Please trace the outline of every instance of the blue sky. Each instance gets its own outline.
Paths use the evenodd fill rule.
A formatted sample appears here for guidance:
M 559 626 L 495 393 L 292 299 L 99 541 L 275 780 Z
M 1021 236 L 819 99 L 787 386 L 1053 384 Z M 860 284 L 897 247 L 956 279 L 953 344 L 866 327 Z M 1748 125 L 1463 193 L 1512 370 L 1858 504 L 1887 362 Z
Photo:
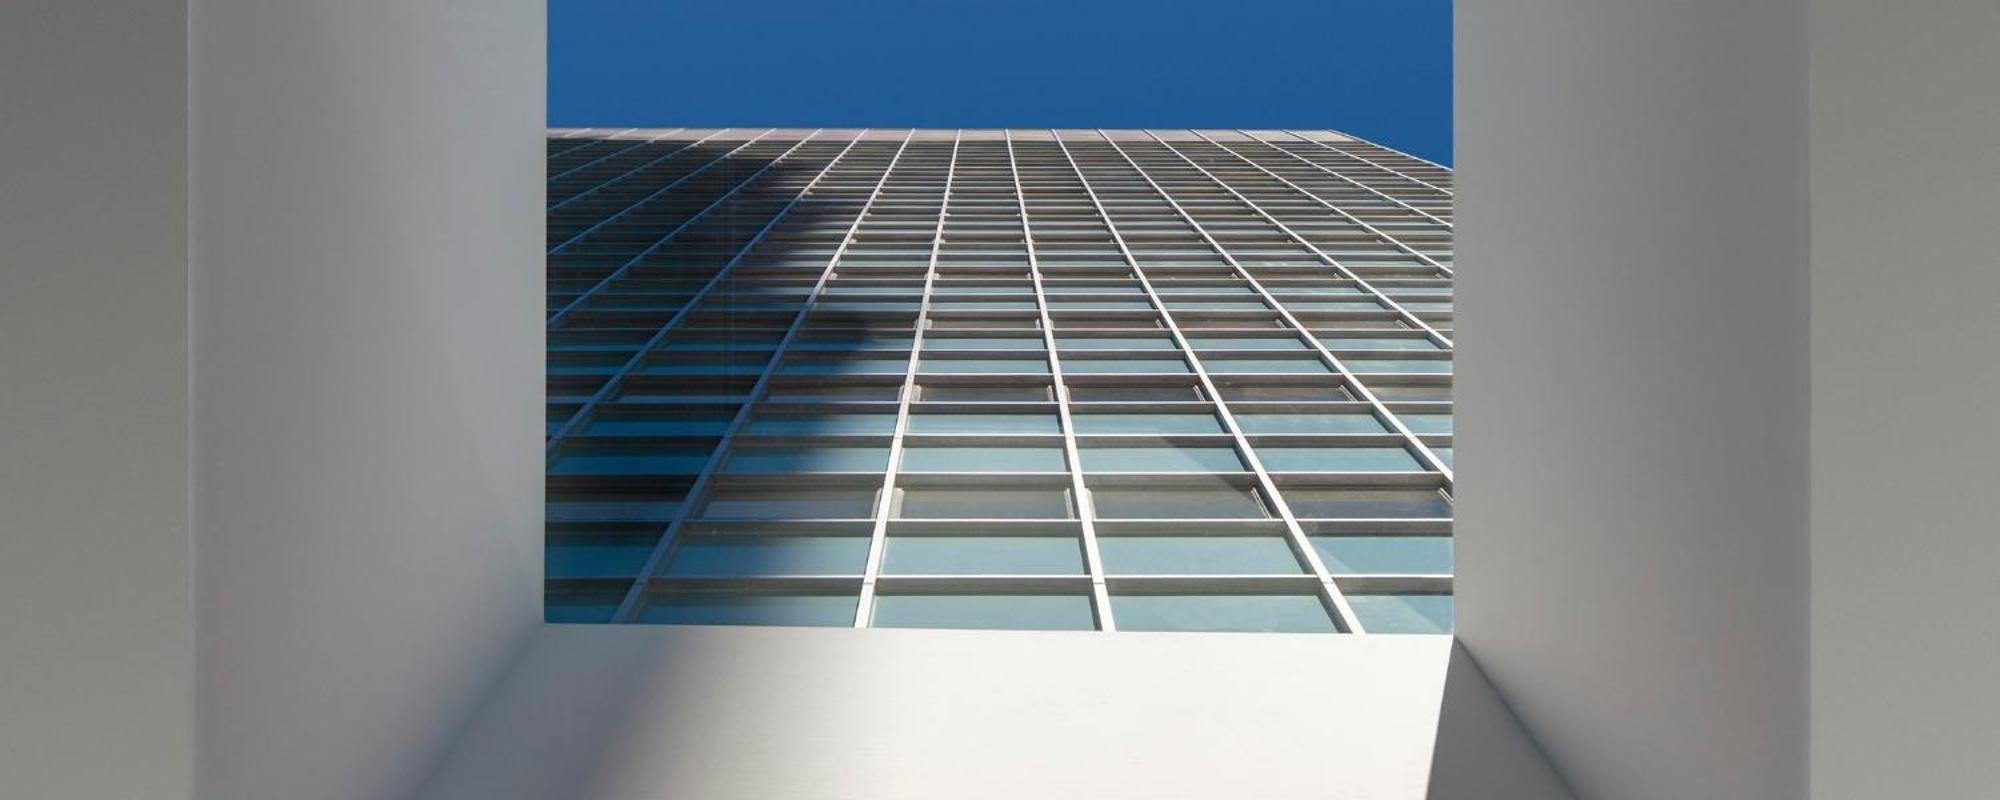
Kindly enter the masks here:
M 558 127 L 792 126 L 813 127 L 1112 127 L 1333 128 L 1450 164 L 1450 0 L 1285 0 L 1270 2 L 1182 2 L 1178 0 L 820 0 L 550 0 L 549 123 Z

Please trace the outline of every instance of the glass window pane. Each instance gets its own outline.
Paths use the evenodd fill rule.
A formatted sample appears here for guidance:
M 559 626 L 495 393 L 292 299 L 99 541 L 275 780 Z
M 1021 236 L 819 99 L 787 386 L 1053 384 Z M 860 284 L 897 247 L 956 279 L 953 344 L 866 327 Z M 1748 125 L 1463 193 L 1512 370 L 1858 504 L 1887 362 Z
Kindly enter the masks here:
M 1341 350 L 1415 350 L 1434 351 L 1439 349 L 1437 345 L 1427 339 L 1413 338 L 1368 337 L 1321 337 L 1321 342 L 1330 349 Z
M 741 447 L 734 450 L 724 468 L 724 472 L 743 473 L 854 472 L 885 471 L 888 463 L 888 451 L 886 447 Z
M 623 533 L 605 532 L 549 534 L 545 539 L 545 574 L 550 578 L 635 577 L 642 570 L 659 537 L 659 529 L 646 532 Z
M 1047 386 L 979 386 L 921 385 L 918 391 L 918 398 L 927 402 L 1045 402 L 1053 400 L 1052 390 Z
M 703 508 L 702 518 L 713 520 L 846 519 L 872 518 L 876 491 L 872 489 L 759 489 L 736 487 L 718 489 Z
M 1100 554 L 1108 574 L 1296 574 L 1303 570 L 1285 538 L 1272 536 L 1139 536 L 1117 535 L 1097 537 Z
M 1441 493 L 1435 490 L 1383 489 L 1332 489 L 1289 488 L 1282 490 L 1287 504 L 1297 517 L 1321 519 L 1346 518 L 1450 518 L 1451 507 Z
M 1447 467 L 1454 467 L 1453 461 L 1454 448 L 1448 447 L 1432 447 L 1431 450 L 1443 463 Z
M 1162 386 L 1071 386 L 1068 391 L 1071 400 L 1076 402 L 1193 401 L 1202 399 L 1200 389 L 1192 385 Z
M 1179 358 L 1170 359 L 1153 358 L 1145 359 L 1092 359 L 1066 358 L 1062 360 L 1065 374 L 1144 374 L 1148 373 L 1181 374 L 1192 372 L 1185 362 Z
M 700 473 L 709 458 L 712 448 L 705 446 L 688 447 L 680 446 L 640 447 L 611 445 L 565 444 L 548 466 L 548 473 L 558 475 L 692 475 Z
M 1044 374 L 1049 372 L 1047 362 L 1039 359 L 947 359 L 926 357 L 920 360 L 920 372 L 932 374 L 1017 374 L 1021 373 Z
M 1225 432 L 1218 419 L 1212 414 L 1162 414 L 1144 413 L 1128 414 L 1106 413 L 1084 413 L 1073 415 L 1072 422 L 1078 434 L 1219 434 Z
M 1067 470 L 1064 451 L 1062 447 L 910 447 L 903 450 L 902 470 L 914 472 L 1061 472 Z
M 1111 599 L 1114 622 L 1119 630 L 1142 631 L 1249 631 L 1272 632 L 1336 632 L 1336 627 L 1317 597 L 1310 595 L 1152 595 L 1114 594 Z
M 1099 350 L 1122 351 L 1149 350 L 1173 350 L 1177 348 L 1173 339 L 1166 337 L 1092 337 L 1064 336 L 1057 339 L 1058 347 L 1065 351 L 1074 350 Z
M 1190 337 L 1190 345 L 1198 349 L 1283 350 L 1303 350 L 1308 349 L 1303 342 L 1296 338 L 1228 337 L 1206 336 L 1208 337 Z
M 1404 373 L 1424 373 L 1431 374 L 1452 372 L 1452 362 L 1448 360 L 1405 360 L 1383 359 L 1350 359 L 1342 359 L 1350 371 L 1359 374 Z
M 1244 467 L 1235 450 L 1229 447 L 1087 447 L 1080 450 L 1084 470 L 1090 472 L 1241 472 Z
M 836 434 L 886 434 L 893 433 L 896 416 L 892 414 L 819 414 L 815 415 L 777 415 L 756 417 L 749 421 L 744 432 L 753 435 L 777 435 L 794 436 Z
M 754 534 L 730 534 L 726 535 L 692 535 L 684 538 L 675 557 L 663 574 L 674 577 L 719 577 L 785 575 L 857 575 L 862 574 L 870 542 L 866 537 L 796 536 L 777 536 Z
M 1312 536 L 1310 541 L 1329 571 L 1335 574 L 1451 574 L 1453 570 L 1453 551 L 1450 537 L 1440 536 Z
M 1090 630 L 1096 627 L 1089 598 L 1082 595 L 913 595 L 886 594 L 876 597 L 872 623 L 876 627 L 1038 630 Z
M 638 617 L 639 622 L 653 624 L 837 626 L 852 626 L 859 599 L 853 595 L 805 595 L 702 592 L 658 594 L 648 598 Z
M 882 570 L 888 574 L 967 574 L 1006 575 L 1081 574 L 1084 570 L 1080 539 L 1073 537 L 1010 536 L 906 536 L 891 536 L 887 541 Z
M 1253 414 L 1239 414 L 1235 417 L 1239 425 L 1246 433 L 1259 434 L 1298 433 L 1323 434 L 1370 434 L 1387 432 L 1387 428 L 1373 415 L 1364 413 L 1257 413 Z
M 1332 370 L 1320 361 L 1308 359 L 1257 359 L 1235 358 L 1204 358 L 1203 363 L 1208 371 L 1216 373 L 1284 373 L 1288 374 L 1309 373 L 1330 373 Z
M 1398 472 L 1421 471 L 1425 468 L 1406 449 L 1399 447 L 1323 447 L 1259 446 L 1255 450 L 1266 469 L 1275 472 L 1311 471 L 1316 472 Z
M 599 436 L 717 436 L 725 432 L 734 415 L 733 406 L 731 410 L 719 412 L 692 412 L 684 411 L 645 413 L 610 412 L 602 411 L 583 428 L 584 434 Z
M 1182 487 L 1171 489 L 1120 488 L 1094 488 L 1090 491 L 1097 517 L 1116 519 L 1221 519 L 1264 518 L 1268 515 L 1262 503 L 1251 489 L 1227 486 L 1210 487 Z
M 976 414 L 916 413 L 909 417 L 908 432 L 922 434 L 967 434 L 990 433 L 1057 434 L 1061 433 L 1059 416 L 1051 413 L 1015 414 Z
M 902 374 L 907 370 L 907 360 L 898 359 L 796 359 L 785 361 L 779 372 L 786 374 L 821 375 Z
M 903 518 L 924 519 L 1054 519 L 1072 517 L 1066 491 L 1059 489 L 951 489 L 910 487 L 903 489 L 899 516 Z
M 625 593 L 624 588 L 570 589 L 551 586 L 544 593 L 544 621 L 551 623 L 596 624 L 610 622 L 617 609 L 622 603 Z
M 1452 414 L 1430 414 L 1398 413 L 1398 417 L 1413 433 L 1422 434 L 1452 434 Z
M 1225 400 L 1262 401 L 1342 401 L 1355 399 L 1344 388 L 1336 384 L 1305 386 L 1240 384 L 1220 383 L 1217 389 Z
M 1453 596 L 1447 595 L 1350 595 L 1346 598 L 1363 628 L 1370 633 L 1435 634 L 1451 634 L 1454 624 Z M 1124 627 L 1121 617 L 1119 627 Z
M 1044 346 L 1044 340 L 1039 337 L 995 337 L 961 338 L 934 337 L 925 339 L 925 350 L 1041 350 Z

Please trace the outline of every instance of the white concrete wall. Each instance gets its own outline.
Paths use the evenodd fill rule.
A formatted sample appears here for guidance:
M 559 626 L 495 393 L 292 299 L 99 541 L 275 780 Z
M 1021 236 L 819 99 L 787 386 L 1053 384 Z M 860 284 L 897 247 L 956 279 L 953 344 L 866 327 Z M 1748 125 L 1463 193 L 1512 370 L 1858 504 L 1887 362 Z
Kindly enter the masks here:
M 1829 800 L 1892 797 L 2000 797 L 2000 685 L 2000 641 L 1993 616 L 2000 607 L 2000 525 L 1996 525 L 1992 483 L 2000 474 L 2000 381 L 1991 363 L 2000 346 L 2000 66 L 2000 4 L 1989 2 L 1872 3 L 1853 0 L 1811 1 L 1812 355 L 1812 776 L 1814 797 Z
M 539 622 L 541 483 L 543 4 L 534 0 L 196 0 L 191 26 L 195 521 L 198 557 L 198 795 L 205 800 L 373 800 L 407 796 Z
M 646 797 L 759 800 L 1053 798 L 1136 799 L 1322 797 L 1381 799 L 1424 797 L 1451 644 L 1445 637 L 1329 637 L 1269 634 L 1111 634 L 606 626 L 548 626 L 422 796 L 428 800 L 617 800 Z
M 185 10 L 178 3 L 128 3 L 105 0 L 18 0 L 0 5 L 0 454 L 0 680 L 0 798 L 190 798 L 192 623 L 187 509 L 187 347 Z
M 1808 356 L 1804 20 L 1800 2 L 1541 0 L 1457 5 L 1458 507 L 1459 635 L 1581 798 L 1801 798 L 1806 790 Z

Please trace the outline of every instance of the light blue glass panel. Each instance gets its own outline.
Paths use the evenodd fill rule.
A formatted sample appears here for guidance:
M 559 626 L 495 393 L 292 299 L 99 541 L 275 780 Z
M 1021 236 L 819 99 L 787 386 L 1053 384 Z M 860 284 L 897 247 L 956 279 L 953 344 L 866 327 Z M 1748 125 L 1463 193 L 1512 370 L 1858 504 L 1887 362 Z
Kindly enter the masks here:
M 1171 337 L 1086 337 L 1064 336 L 1057 339 L 1058 347 L 1065 351 L 1074 350 L 1103 350 L 1122 351 L 1145 350 L 1175 350 L 1177 346 Z
M 1198 349 L 1269 350 L 1307 350 L 1305 343 L 1297 338 L 1245 337 L 1190 337 L 1189 344 Z
M 1373 337 L 1341 337 L 1331 338 L 1321 337 L 1322 343 L 1330 349 L 1343 350 L 1407 350 L 1434 351 L 1440 349 L 1437 345 L 1427 339 L 1415 338 Z
M 1447 467 L 1453 467 L 1453 452 L 1454 448 L 1448 447 L 1432 447 L 1432 451 L 1443 463 Z
M 1217 434 L 1225 432 L 1218 419 L 1212 414 L 1170 414 L 1148 413 L 1126 414 L 1102 413 L 1073 414 L 1072 421 L 1078 434 Z
M 1049 300 L 1049 306 L 1053 311 L 1091 310 L 1144 310 L 1153 308 L 1150 302 L 1138 300 L 1089 300 Z
M 1441 494 L 1434 490 L 1399 489 L 1331 489 L 1289 488 L 1282 491 L 1287 503 L 1296 516 L 1303 519 L 1368 518 L 1450 518 L 1451 507 Z
M 1295 311 L 1341 311 L 1364 310 L 1379 310 L 1384 307 L 1373 301 L 1331 301 L 1309 300 L 1290 300 L 1284 301 L 1286 308 Z
M 1044 348 L 1044 340 L 1039 337 L 995 337 L 961 338 L 932 337 L 925 340 L 925 350 L 1040 350 Z
M 1254 295 L 1256 291 L 1246 286 L 1164 286 L 1155 288 L 1157 293 L 1164 296 L 1179 295 Z
M 656 594 L 648 599 L 638 618 L 639 622 L 651 624 L 830 626 L 851 626 L 859 599 L 852 595 L 802 595 L 703 593 Z
M 1309 537 L 1313 546 L 1330 572 L 1337 574 L 1450 574 L 1453 570 L 1453 554 L 1451 538 L 1441 536 L 1329 536 Z
M 1095 488 L 1091 490 L 1092 503 L 1099 518 L 1114 519 L 1260 519 L 1269 516 L 1264 507 L 1250 489 L 1228 486 L 1210 487 L 1182 487 L 1157 489 L 1137 488 Z
M 889 413 L 876 414 L 833 414 L 758 416 L 749 421 L 744 432 L 751 435 L 792 436 L 842 434 L 888 434 L 893 432 L 896 416 Z
M 1097 294 L 1114 295 L 1132 295 L 1143 294 L 1143 289 L 1135 285 L 1091 285 L 1085 286 L 1051 283 L 1045 284 L 1044 293 L 1048 295 L 1092 295 Z
M 1254 359 L 1232 358 L 1204 358 L 1203 363 L 1209 372 L 1215 373 L 1310 374 L 1330 373 L 1332 370 L 1320 361 L 1311 359 Z
M 908 429 L 909 433 L 932 434 L 1018 433 L 1027 434 L 1060 434 L 1060 419 L 1054 414 L 971 414 L 920 413 L 909 416 Z
M 921 359 L 919 371 L 930 374 L 1005 374 L 1018 373 L 1047 374 L 1049 370 L 1046 361 L 1039 359 L 945 359 L 928 357 Z
M 1362 413 L 1257 413 L 1236 415 L 1237 423 L 1246 433 L 1259 434 L 1301 433 L 1314 434 L 1371 434 L 1387 432 L 1387 428 L 1373 415 Z
M 1032 300 L 939 300 L 934 302 L 933 310 L 1036 310 L 1037 304 Z
M 1012 536 L 966 537 L 956 536 L 893 536 L 888 539 L 882 569 L 887 574 L 1016 575 L 1080 575 L 1084 570 L 1080 540 L 1074 537 Z
M 618 447 L 606 448 L 581 446 L 563 448 L 549 466 L 548 473 L 559 475 L 639 475 L 670 474 L 679 475 L 698 474 L 706 463 L 711 452 L 709 447 L 641 448 Z
M 1186 374 L 1192 371 L 1182 359 L 1089 359 L 1065 358 L 1062 363 L 1066 374 L 1143 374 L 1147 373 Z
M 724 468 L 725 472 L 744 473 L 855 472 L 885 471 L 888 460 L 888 447 L 741 447 L 734 450 Z
M 1211 301 L 1177 300 L 1168 299 L 1164 302 L 1169 310 L 1263 310 L 1268 308 L 1265 304 L 1259 301 Z
M 1287 542 L 1276 536 L 1101 536 L 1097 540 L 1101 557 L 1108 574 L 1294 574 L 1302 572 L 1302 568 Z
M 1406 449 L 1399 447 L 1317 447 L 1261 446 L 1255 450 L 1267 470 L 1275 472 L 1399 472 L 1422 471 L 1424 467 Z
M 1013 472 L 1061 472 L 1066 470 L 1064 450 L 1060 447 L 910 447 L 903 450 L 902 470 L 913 472 L 954 472 L 977 473 Z
M 1089 447 L 1079 450 L 1085 470 L 1089 472 L 1240 472 L 1245 468 L 1233 448 L 1223 447 Z
M 639 574 L 657 542 L 659 530 L 644 534 L 572 534 L 552 535 L 545 537 L 545 575 L 549 578 L 635 577 Z
M 1034 630 L 1092 630 L 1095 626 L 1089 598 L 1083 595 L 908 595 L 887 594 L 876 597 L 872 625 L 876 627 Z
M 803 359 L 787 360 L 779 371 L 788 374 L 833 375 L 891 374 L 903 374 L 907 367 L 907 360 L 900 359 L 823 359 L 813 360 Z
M 1364 293 L 1358 287 L 1342 286 L 1329 286 L 1303 287 L 1291 286 L 1272 290 L 1275 295 L 1283 298 L 1298 295 L 1310 296 L 1315 295 L 1359 295 Z
M 1432 414 L 1398 413 L 1398 417 L 1412 432 L 1420 434 L 1448 434 L 1452 432 L 1452 414 Z
M 876 492 L 871 490 L 797 489 L 760 489 L 735 488 L 719 489 L 703 508 L 702 518 L 716 520 L 850 519 L 872 517 Z
M 1006 286 L 967 286 L 940 284 L 933 287 L 933 293 L 938 296 L 972 296 L 995 295 L 1032 295 L 1033 287 L 1020 285 Z
M 1064 519 L 1072 517 L 1067 492 L 1059 489 L 949 489 L 912 487 L 903 489 L 899 517 L 914 519 Z
M 1333 621 L 1317 598 L 1310 595 L 1144 595 L 1118 594 L 1111 597 L 1112 617 L 1119 630 L 1140 631 L 1337 632 Z
M 1350 359 L 1343 359 L 1350 371 L 1360 374 L 1403 373 L 1447 374 L 1452 372 L 1452 362 L 1448 360 Z
M 1449 595 L 1358 595 L 1348 594 L 1346 598 L 1363 628 L 1370 633 L 1427 634 L 1447 634 L 1452 632 L 1454 624 L 1453 598 Z
M 664 574 L 674 577 L 721 577 L 791 575 L 858 575 L 863 573 L 869 545 L 868 537 L 792 536 L 747 535 L 695 535 L 684 538 Z

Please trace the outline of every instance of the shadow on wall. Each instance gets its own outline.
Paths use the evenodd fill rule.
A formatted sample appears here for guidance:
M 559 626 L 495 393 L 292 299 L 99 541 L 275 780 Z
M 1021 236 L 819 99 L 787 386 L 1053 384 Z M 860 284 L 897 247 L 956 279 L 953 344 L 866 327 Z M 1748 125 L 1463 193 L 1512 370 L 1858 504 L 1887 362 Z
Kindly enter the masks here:
M 548 140 L 547 571 L 547 620 L 554 622 L 607 622 L 643 568 L 759 376 L 825 262 L 808 268 L 791 264 L 800 235 L 850 210 L 849 204 L 808 197 L 792 202 L 846 144 L 842 138 L 717 137 L 700 130 L 660 136 L 552 137 Z M 714 281 L 741 254 L 740 265 Z
M 1454 641 L 1441 700 L 1428 796 L 1429 800 L 1571 800 L 1575 797 L 1516 719 L 1463 645 Z

